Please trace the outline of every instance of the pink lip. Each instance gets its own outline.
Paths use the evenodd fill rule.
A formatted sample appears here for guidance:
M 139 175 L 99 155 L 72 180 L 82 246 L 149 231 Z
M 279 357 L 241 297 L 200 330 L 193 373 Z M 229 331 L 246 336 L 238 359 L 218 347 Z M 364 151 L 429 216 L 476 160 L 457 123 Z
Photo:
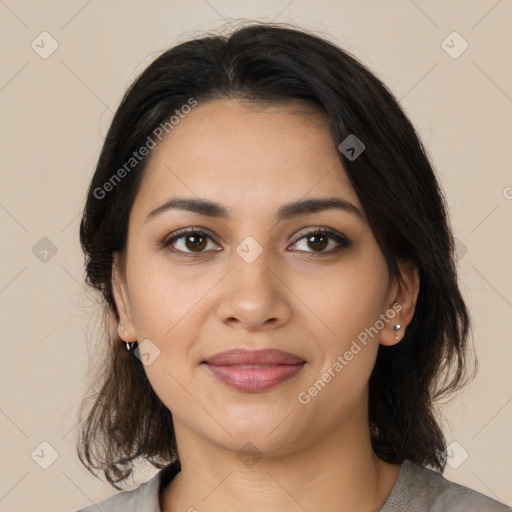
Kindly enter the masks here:
M 306 362 L 301 358 L 288 352 L 284 352 L 276 349 L 249 350 L 245 349 L 235 349 L 222 352 L 206 359 L 203 362 L 213 365 L 231 366 L 236 365 L 267 365 L 296 364 Z
M 207 368 L 219 379 L 229 386 L 240 391 L 251 392 L 259 392 L 267 390 L 291 378 L 301 370 L 306 362 L 293 364 L 277 365 L 264 368 L 246 368 L 231 365 L 225 366 L 206 364 Z
M 267 390 L 291 378 L 301 370 L 306 362 L 302 359 L 292 354 L 274 349 L 252 351 L 244 349 L 237 349 L 220 353 L 203 361 L 207 368 L 218 378 L 227 385 L 240 391 L 251 392 L 259 392 Z M 265 365 L 265 367 L 255 367 L 255 365 Z

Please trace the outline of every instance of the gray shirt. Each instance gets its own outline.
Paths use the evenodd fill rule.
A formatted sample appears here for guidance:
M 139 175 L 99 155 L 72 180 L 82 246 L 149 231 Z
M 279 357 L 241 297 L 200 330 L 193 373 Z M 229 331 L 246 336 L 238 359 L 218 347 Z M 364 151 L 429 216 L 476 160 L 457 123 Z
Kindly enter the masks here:
M 402 465 L 395 483 L 385 503 L 379 512 L 512 512 L 511 508 L 468 488 L 450 481 L 445 478 L 439 473 L 419 465 L 407 459 Z M 121 492 L 97 503 L 74 512 L 161 512 L 159 504 L 159 495 L 161 491 L 174 477 L 180 470 L 180 465 L 177 461 L 169 464 L 163 468 L 151 478 L 134 489 Z

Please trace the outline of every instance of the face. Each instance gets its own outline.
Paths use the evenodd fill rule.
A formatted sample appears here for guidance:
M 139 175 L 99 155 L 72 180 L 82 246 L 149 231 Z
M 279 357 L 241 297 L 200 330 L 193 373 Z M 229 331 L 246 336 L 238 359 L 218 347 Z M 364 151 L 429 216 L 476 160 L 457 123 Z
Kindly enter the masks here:
M 148 352 L 146 374 L 157 395 L 172 412 L 177 438 L 194 435 L 235 451 L 250 440 L 262 453 L 284 453 L 332 433 L 359 429 L 367 423 L 367 386 L 379 344 L 395 344 L 394 323 L 407 324 L 410 296 L 403 286 L 389 280 L 385 261 L 368 224 L 361 205 L 345 173 L 324 114 L 298 100 L 275 107 L 250 106 L 228 100 L 219 100 L 195 106 L 151 153 L 149 165 L 131 211 L 125 261 L 120 272 L 116 263 L 112 281 L 118 312 L 126 330 L 118 329 L 119 336 L 126 341 L 138 340 L 141 352 Z M 222 351 L 238 349 L 276 349 L 293 354 L 303 361 L 286 380 L 265 389 L 237 389 L 219 378 L 204 361 Z M 181 208 L 159 208 L 170 200 L 182 198 L 215 202 L 224 216 L 212 208 L 202 212 Z M 341 207 L 289 208 L 283 212 L 283 205 L 311 200 L 336 200 Z M 400 312 L 392 307 L 396 300 L 405 306 Z

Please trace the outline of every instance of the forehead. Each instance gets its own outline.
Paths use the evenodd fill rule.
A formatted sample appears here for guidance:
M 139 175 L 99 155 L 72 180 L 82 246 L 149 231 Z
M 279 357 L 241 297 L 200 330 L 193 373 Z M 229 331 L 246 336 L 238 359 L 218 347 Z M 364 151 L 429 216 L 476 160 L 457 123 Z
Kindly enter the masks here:
M 341 163 L 337 147 L 329 129 L 327 114 L 318 107 L 299 99 L 277 105 L 251 104 L 222 99 L 199 104 L 180 120 L 150 154 L 146 173 L 135 202 L 145 210 L 173 195 L 209 197 L 240 211 L 263 206 L 277 209 L 280 204 L 309 196 L 340 196 L 360 206 L 357 196 L 352 188 Z

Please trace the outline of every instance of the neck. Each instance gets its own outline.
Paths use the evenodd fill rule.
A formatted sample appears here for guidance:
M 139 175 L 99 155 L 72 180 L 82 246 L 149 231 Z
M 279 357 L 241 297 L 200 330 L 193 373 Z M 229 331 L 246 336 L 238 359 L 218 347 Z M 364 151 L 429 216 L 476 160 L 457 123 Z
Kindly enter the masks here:
M 386 463 L 377 457 L 372 450 L 369 429 L 356 425 L 346 425 L 328 435 L 316 432 L 316 439 L 286 453 L 268 452 L 254 456 L 243 456 L 235 451 L 226 449 L 192 432 L 175 420 L 175 428 L 182 470 L 162 492 L 160 499 L 162 512 L 205 510 L 213 512 L 224 510 L 236 512 L 286 511 L 322 510 L 326 512 L 354 511 L 377 512 L 383 505 L 396 480 L 400 466 Z

